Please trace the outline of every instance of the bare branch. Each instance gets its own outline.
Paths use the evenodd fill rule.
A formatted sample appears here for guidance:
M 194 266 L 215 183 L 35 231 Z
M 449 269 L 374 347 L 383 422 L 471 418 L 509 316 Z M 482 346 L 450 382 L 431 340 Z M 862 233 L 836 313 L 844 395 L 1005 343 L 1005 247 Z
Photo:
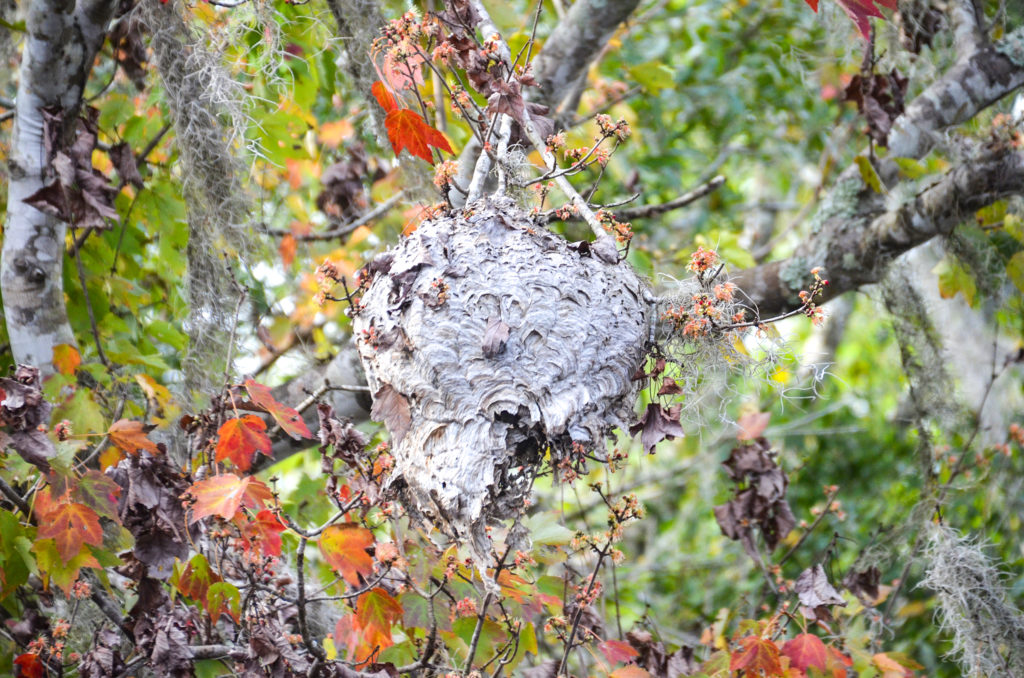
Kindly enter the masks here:
M 675 198 L 664 203 L 637 206 L 616 211 L 616 217 L 622 220 L 629 220 L 647 218 L 660 215 L 665 213 L 688 205 L 713 192 L 725 183 L 726 179 L 723 175 L 718 175 L 707 182 Z M 560 219 L 556 214 L 552 213 L 548 217 L 548 222 L 559 221 L 577 221 L 580 219 L 574 216 L 568 219 Z

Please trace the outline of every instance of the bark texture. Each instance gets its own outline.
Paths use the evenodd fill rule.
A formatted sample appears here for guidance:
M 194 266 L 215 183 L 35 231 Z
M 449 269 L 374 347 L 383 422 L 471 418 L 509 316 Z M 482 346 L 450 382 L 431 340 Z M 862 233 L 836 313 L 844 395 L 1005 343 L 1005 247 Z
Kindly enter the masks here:
M 25 43 L 19 77 L 15 120 L 12 135 L 8 195 L 8 218 L 4 230 L 0 276 L 6 325 L 15 362 L 39 366 L 44 375 L 52 373 L 53 346 L 76 343 L 66 316 L 62 275 L 67 224 L 24 203 L 25 199 L 44 187 L 52 177 L 44 135 L 43 108 L 54 109 L 63 116 L 68 129 L 72 129 L 81 104 L 83 88 L 113 12 L 114 0 L 83 0 L 77 4 L 71 0 L 34 0 L 27 10 Z
M 374 275 L 354 322 L 354 334 L 374 397 L 374 417 L 385 421 L 391 433 L 396 464 L 391 481 L 410 510 L 460 536 L 471 536 L 479 553 L 488 553 L 483 528 L 487 523 L 518 515 L 547 450 L 555 461 L 585 448 L 603 456 L 604 440 L 614 427 L 624 428 L 631 421 L 637 387 L 632 378 L 645 356 L 650 308 L 644 300 L 645 284 L 626 263 L 608 264 L 538 226 L 508 198 L 489 198 L 474 204 L 464 212 L 426 222 L 394 249 L 379 256 L 369 269 Z
M 947 235 L 968 216 L 1000 199 L 1019 194 L 1024 190 L 1024 156 L 1018 153 L 1003 153 L 994 157 L 958 166 L 934 184 L 890 210 L 885 210 L 882 197 L 866 187 L 858 174 L 846 174 L 833 191 L 830 212 L 820 213 L 815 232 L 789 259 L 766 264 L 737 273 L 732 280 L 750 299 L 762 316 L 771 316 L 800 306 L 798 291 L 807 287 L 808 272 L 815 266 L 824 266 L 830 284 L 824 291 L 824 301 L 865 284 L 877 282 L 887 266 L 896 256 L 939 235 Z
M 811 234 L 792 257 L 739 272 L 733 280 L 764 317 L 800 307 L 799 291 L 809 286 L 809 269 L 825 265 L 830 285 L 826 292 L 827 299 L 867 283 L 877 282 L 886 262 L 937 235 L 947 234 L 973 211 L 1003 198 L 1024 193 L 1024 181 L 1020 175 L 1021 157 L 1003 154 L 960 164 L 936 183 L 894 207 L 887 207 L 883 198 L 866 187 L 856 164 L 846 168 L 811 220 Z M 1024 86 L 1024 28 L 1018 28 L 995 45 L 982 48 L 962 60 L 919 95 L 893 124 L 887 157 L 921 158 L 934 147 L 942 131 L 969 120 L 989 106 Z M 891 188 L 899 184 L 898 168 L 892 160 L 882 159 L 876 168 L 884 184 Z
M 620 24 L 626 20 L 639 4 L 639 0 L 580 0 L 573 5 L 551 33 L 534 62 L 534 71 L 541 90 L 540 101 L 549 106 L 558 114 L 574 114 L 583 82 L 592 61 L 602 52 Z

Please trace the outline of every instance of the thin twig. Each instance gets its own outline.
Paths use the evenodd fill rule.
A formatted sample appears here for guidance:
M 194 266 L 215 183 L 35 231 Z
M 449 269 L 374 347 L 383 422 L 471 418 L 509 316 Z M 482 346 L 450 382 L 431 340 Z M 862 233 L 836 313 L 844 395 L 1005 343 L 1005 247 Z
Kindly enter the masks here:
M 112 370 L 112 365 L 105 354 L 103 350 L 93 308 L 88 290 L 87 289 L 84 267 L 82 263 L 79 249 L 75 248 L 74 254 L 79 280 L 83 292 L 83 296 L 91 329 L 97 350 L 97 354 L 102 363 L 108 370 Z M 74 224 L 70 225 L 73 242 L 76 239 L 76 230 Z
M 829 508 L 833 500 L 838 493 L 838 488 L 832 491 L 827 495 L 825 508 L 817 517 L 810 526 L 801 536 L 795 544 L 781 557 L 777 563 L 778 566 L 782 566 L 802 545 L 808 537 L 820 524 L 830 512 Z
M 320 241 L 329 240 L 349 234 L 361 226 L 381 216 L 392 209 L 404 196 L 404 192 L 400 191 L 390 198 L 365 214 L 351 222 L 321 233 L 293 234 L 290 230 L 266 228 L 265 232 L 270 235 L 280 237 L 287 235 L 292 235 L 296 241 Z

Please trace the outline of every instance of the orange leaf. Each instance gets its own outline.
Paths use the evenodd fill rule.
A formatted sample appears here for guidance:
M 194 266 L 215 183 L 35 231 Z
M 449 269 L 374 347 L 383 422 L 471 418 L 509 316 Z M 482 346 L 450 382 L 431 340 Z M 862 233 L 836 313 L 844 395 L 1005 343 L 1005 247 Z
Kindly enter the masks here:
M 397 103 L 393 95 L 387 89 L 383 82 L 377 81 L 372 85 L 371 90 L 374 96 L 382 108 L 388 113 L 398 108 Z
M 46 675 L 45 667 L 38 654 L 32 653 L 24 653 L 14 659 L 14 665 L 18 667 L 18 671 L 17 675 L 23 678 L 44 678 Z
M 337 149 L 341 142 L 351 137 L 356 133 L 353 124 L 344 118 L 339 120 L 323 123 L 320 127 L 318 133 L 318 138 L 321 143 L 327 145 L 333 149 Z
M 221 581 L 220 577 L 212 571 L 206 558 L 201 554 L 195 554 L 175 584 L 176 588 L 184 595 L 193 600 L 202 603 L 206 602 L 207 592 L 212 584 Z
M 444 135 L 438 130 L 428 125 L 421 115 L 410 109 L 396 109 L 389 112 L 385 120 L 385 124 L 390 142 L 397 157 L 404 148 L 412 155 L 421 158 L 430 163 L 434 163 L 433 157 L 430 150 L 430 145 L 453 154 L 452 149 Z
M 360 596 L 357 601 L 355 622 L 363 633 L 366 643 L 372 647 L 387 648 L 393 644 L 391 629 L 394 623 L 402 619 L 403 607 L 382 588 L 377 587 Z
M 270 414 L 285 432 L 295 439 L 307 438 L 308 439 L 313 437 L 302 418 L 295 409 L 285 406 L 274 399 L 269 388 L 250 379 L 243 383 L 253 403 L 262 408 Z
M 81 364 L 81 358 L 79 352 L 73 345 L 67 344 L 61 344 L 53 346 L 53 364 L 56 370 L 61 374 L 67 376 L 73 375 L 78 366 Z
M 112 424 L 107 433 L 113 443 L 124 451 L 137 456 L 140 450 L 144 450 L 154 455 L 160 452 L 158 447 L 146 437 L 146 432 L 142 422 L 122 419 Z
M 215 515 L 230 520 L 242 507 L 251 508 L 265 505 L 272 500 L 272 495 L 268 487 L 262 482 L 251 477 L 241 478 L 232 473 L 225 473 L 194 483 L 182 497 L 191 497 L 195 499 L 190 520 L 193 523 L 205 517 Z
M 286 528 L 280 521 L 273 512 L 267 509 L 263 509 L 256 515 L 254 519 L 246 523 L 242 528 L 243 540 L 243 548 L 247 551 L 254 546 L 262 554 L 270 556 L 281 556 L 282 541 L 280 535 Z
M 628 665 L 618 668 L 609 674 L 609 678 L 648 678 L 652 675 L 647 670 L 635 665 Z
M 293 261 L 297 251 L 297 243 L 294 235 L 289 233 L 284 235 L 280 241 L 278 250 L 285 267 L 290 267 Z
M 729 669 L 732 673 L 741 670 L 752 675 L 758 675 L 757 671 L 762 671 L 767 678 L 776 677 L 781 677 L 783 674 L 780 662 L 779 648 L 770 640 L 763 639 L 757 636 L 749 636 L 740 640 L 740 647 L 731 653 Z
M 251 467 L 252 459 L 256 452 L 260 452 L 267 456 L 271 454 L 272 444 L 270 438 L 263 432 L 267 430 L 265 422 L 258 416 L 249 414 L 239 418 L 230 419 L 223 424 L 218 431 L 219 439 L 216 448 L 216 461 L 231 460 L 235 467 L 242 471 L 246 471 Z
M 814 634 L 803 633 L 786 642 L 782 649 L 782 654 L 790 658 L 790 666 L 805 671 L 810 667 L 825 671 L 829 661 L 828 651 L 824 643 Z
M 883 678 L 902 678 L 912 676 L 912 672 L 908 666 L 904 663 L 899 661 L 889 653 L 878 653 L 872 656 L 872 660 L 875 665 L 881 672 Z M 917 664 L 909 661 L 917 667 L 921 666 Z
M 67 563 L 80 553 L 84 544 L 102 546 L 103 534 L 97 513 L 86 505 L 74 502 L 62 502 L 53 507 L 40 523 L 38 534 L 39 538 L 54 539 L 59 554 L 63 562 Z
M 327 563 L 352 586 L 359 586 L 359 575 L 367 577 L 373 572 L 373 560 L 365 550 L 374 544 L 374 537 L 370 531 L 355 523 L 346 523 L 328 527 L 322 534 L 319 541 L 319 547 Z

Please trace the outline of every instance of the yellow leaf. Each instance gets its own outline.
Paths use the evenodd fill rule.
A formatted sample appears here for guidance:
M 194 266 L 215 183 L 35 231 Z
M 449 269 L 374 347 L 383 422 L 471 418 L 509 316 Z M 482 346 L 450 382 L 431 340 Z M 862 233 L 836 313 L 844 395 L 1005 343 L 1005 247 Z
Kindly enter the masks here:
M 861 176 L 865 183 L 877 193 L 886 193 L 882 185 L 880 178 L 870 160 L 865 156 L 857 156 L 855 161 L 860 171 Z

